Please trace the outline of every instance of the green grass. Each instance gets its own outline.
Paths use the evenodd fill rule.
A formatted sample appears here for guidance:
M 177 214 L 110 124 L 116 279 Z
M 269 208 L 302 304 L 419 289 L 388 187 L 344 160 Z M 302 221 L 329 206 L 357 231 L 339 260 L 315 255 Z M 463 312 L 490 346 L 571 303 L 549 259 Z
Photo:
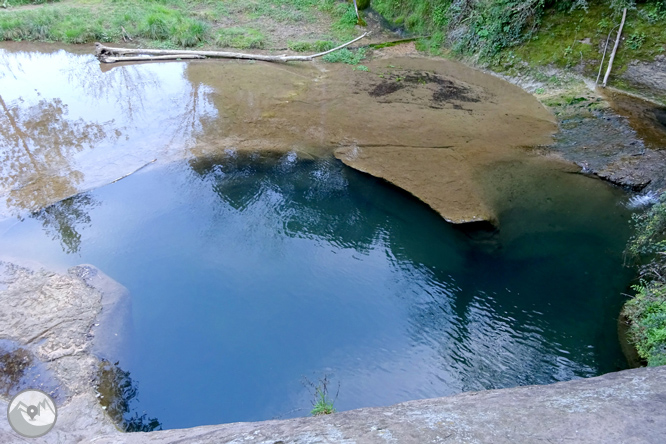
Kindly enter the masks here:
M 329 387 L 330 381 L 327 375 L 324 375 L 316 384 L 310 381 L 306 378 L 304 378 L 304 384 L 314 389 L 314 393 L 313 407 L 310 413 L 314 416 L 325 415 L 335 413 L 334 403 L 337 398 L 337 393 L 334 400 L 329 398 Z M 338 383 L 338 394 L 339 392 L 339 385 Z
M 3 7 L 13 7 L 27 5 L 36 5 L 55 2 L 59 2 L 61 0 L 2 0 L 0 3 Z
M 311 411 L 312 416 L 316 416 L 334 413 L 336 411 L 333 405 L 333 402 L 329 400 L 326 394 L 322 390 L 317 389 L 317 399 Z
M 365 58 L 366 54 L 365 48 L 360 48 L 356 50 L 351 50 L 347 48 L 343 48 L 343 49 L 330 53 L 322 57 L 323 60 L 330 63 L 344 63 L 352 65 L 357 65 Z
M 68 43 L 86 43 L 94 41 L 116 41 L 121 39 L 121 26 L 132 36 L 150 40 L 167 41 L 182 47 L 196 46 L 208 39 L 210 26 L 205 22 L 189 17 L 182 12 L 154 2 L 142 4 L 135 4 L 118 2 L 117 6 L 101 15 L 91 8 L 79 7 L 64 7 L 46 6 L 36 9 L 21 11 L 0 11 L 0 37 L 4 40 L 21 40 L 60 41 Z
M 74 0 L 63 4 L 51 3 L 29 9 L 0 9 L 0 39 L 77 43 L 120 41 L 123 36 L 122 28 L 140 44 L 152 43 L 162 47 L 222 46 L 240 48 L 266 48 L 269 39 L 261 30 L 253 27 L 239 26 L 223 28 L 219 23 L 223 18 L 235 18 L 241 15 L 244 20 L 270 19 L 276 22 L 294 25 L 314 21 L 321 14 L 328 14 L 332 19 L 330 33 L 333 38 L 340 41 L 355 35 L 354 24 L 348 24 L 348 3 L 341 4 L 333 0 L 257 0 L 253 1 L 231 0 L 224 1 L 202 0 Z M 8 0 L 11 5 L 34 3 L 44 3 L 44 1 Z M 321 43 L 313 42 L 315 46 Z
M 290 50 L 298 52 L 313 52 L 317 53 L 326 51 L 331 49 L 335 47 L 335 42 L 327 40 L 318 40 L 313 42 L 309 41 L 305 41 L 289 42 L 288 46 Z
M 215 37 L 217 45 L 223 47 L 231 47 L 243 49 L 247 49 L 249 48 L 256 49 L 265 48 L 267 41 L 267 37 L 259 30 L 251 28 L 224 28 L 218 30 Z

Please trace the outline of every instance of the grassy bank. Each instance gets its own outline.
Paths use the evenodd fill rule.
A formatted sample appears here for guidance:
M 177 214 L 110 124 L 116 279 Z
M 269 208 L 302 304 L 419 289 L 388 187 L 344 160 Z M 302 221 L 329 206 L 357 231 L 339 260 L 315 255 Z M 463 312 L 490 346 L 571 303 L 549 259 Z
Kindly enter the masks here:
M 352 5 L 331 0 L 261 0 L 253 1 L 229 0 L 224 2 L 211 0 L 66 0 L 55 2 L 16 0 L 8 0 L 8 8 L 0 11 L 0 38 L 4 40 L 23 40 L 72 43 L 107 42 L 117 42 L 131 39 L 139 44 L 161 47 L 199 47 L 272 48 L 282 45 L 307 50 L 312 46 L 323 45 L 316 40 L 323 41 L 328 45 L 353 37 L 356 20 Z M 276 32 L 267 32 L 267 29 L 290 29 L 312 27 L 318 35 L 318 39 L 285 41 L 275 38 Z

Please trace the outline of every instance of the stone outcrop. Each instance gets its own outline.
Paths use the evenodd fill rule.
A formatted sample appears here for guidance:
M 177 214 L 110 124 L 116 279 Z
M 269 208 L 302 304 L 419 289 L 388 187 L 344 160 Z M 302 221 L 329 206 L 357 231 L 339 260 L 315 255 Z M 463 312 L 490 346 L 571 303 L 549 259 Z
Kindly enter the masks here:
M 622 75 L 622 78 L 648 98 L 666 103 L 666 56 L 658 55 L 653 62 L 641 62 L 635 61 L 630 64 Z
M 577 380 L 549 385 L 465 393 L 450 397 L 413 401 L 386 407 L 361 409 L 324 416 L 252 423 L 237 423 L 146 433 L 98 435 L 93 429 L 81 432 L 85 442 L 104 443 L 264 443 L 268 444 L 313 443 L 481 443 L 662 443 L 666 432 L 666 367 L 627 370 L 594 378 Z M 83 417 L 89 416 L 89 406 L 79 405 L 77 413 Z

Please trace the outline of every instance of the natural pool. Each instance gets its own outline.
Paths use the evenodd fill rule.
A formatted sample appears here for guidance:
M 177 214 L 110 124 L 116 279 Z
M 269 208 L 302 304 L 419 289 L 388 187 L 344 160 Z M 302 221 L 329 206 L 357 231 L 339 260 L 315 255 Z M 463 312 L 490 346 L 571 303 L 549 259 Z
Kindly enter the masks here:
M 132 329 L 127 354 L 121 364 L 138 384 L 140 401 L 133 407 L 157 417 L 167 428 L 307 414 L 311 397 L 302 383 L 302 376 L 315 380 L 326 373 L 341 388 L 336 408 L 347 409 L 457 393 L 463 391 L 546 383 L 595 375 L 625 367 L 617 342 L 616 319 L 628 274 L 622 267 L 621 251 L 626 234 L 626 211 L 617 205 L 619 196 L 602 183 L 578 176 L 579 188 L 571 186 L 566 197 L 546 193 L 540 196 L 543 207 L 517 207 L 502 221 L 506 229 L 493 236 L 457 229 L 408 194 L 340 165 L 337 160 L 297 161 L 290 155 L 270 160 L 239 159 L 232 155 L 216 162 L 179 163 L 139 173 L 119 182 L 63 202 L 27 218 L 2 224 L 2 249 L 51 264 L 72 265 L 91 262 L 128 287 L 132 295 Z M 192 409 L 182 407 L 193 404 L 206 407 Z
M 172 153 L 197 144 L 198 122 L 225 113 L 206 102 L 203 83 L 196 92 L 178 73 L 183 65 L 173 64 L 134 70 L 135 75 L 155 72 L 154 84 L 171 82 L 170 97 L 147 88 L 149 100 L 130 117 L 125 113 L 93 119 L 123 133 L 95 140 L 94 126 L 87 129 L 89 145 L 57 158 L 85 165 L 68 172 L 84 170 L 95 176 L 86 155 L 100 151 L 113 160 L 113 149 L 128 154 L 104 165 L 134 169 L 169 147 L 168 161 L 156 162 L 119 181 L 81 193 L 40 210 L 19 205 L 24 188 L 7 186 L 6 217 L 0 221 L 0 250 L 3 256 L 30 259 L 56 269 L 91 262 L 130 290 L 132 303 L 131 327 L 120 363 L 137 385 L 139 394 L 131 408 L 157 418 L 167 428 L 307 415 L 313 399 L 303 381 L 328 375 L 340 410 L 453 394 L 465 391 L 547 383 L 597 375 L 626 367 L 617 339 L 617 317 L 632 271 L 622 267 L 622 251 L 629 233 L 623 192 L 597 180 L 542 164 L 507 162 L 485 172 L 498 215 L 499 231 L 453 226 L 411 195 L 383 181 L 353 170 L 330 156 L 305 156 L 296 150 L 275 154 L 228 149 L 196 156 L 179 156 Z M 146 117 L 146 109 L 159 115 L 159 100 L 174 103 L 173 115 L 178 116 L 181 95 L 199 107 L 173 147 L 167 128 Z M 48 90 L 54 97 L 63 96 L 71 115 L 85 117 L 85 94 L 78 95 L 62 85 Z M 8 109 L 27 109 L 31 99 L 5 99 Z M 47 91 L 40 91 L 32 101 L 38 103 Z M 150 140 L 160 147 L 151 151 Z M 131 152 L 136 164 L 128 165 Z

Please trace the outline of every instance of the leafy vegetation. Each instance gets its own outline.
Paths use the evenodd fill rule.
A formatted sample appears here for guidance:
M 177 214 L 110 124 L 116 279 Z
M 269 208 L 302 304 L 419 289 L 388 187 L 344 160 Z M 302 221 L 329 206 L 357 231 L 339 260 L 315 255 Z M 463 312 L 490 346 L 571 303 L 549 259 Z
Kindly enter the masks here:
M 654 281 L 633 286 L 637 294 L 625 305 L 624 314 L 631 321 L 628 333 L 637 350 L 640 357 L 646 360 L 648 366 L 666 365 L 666 283 Z
M 640 268 L 641 283 L 632 287 L 636 294 L 625 306 L 623 313 L 630 323 L 628 333 L 630 339 L 635 345 L 640 357 L 646 360 L 649 366 L 662 365 L 666 364 L 666 193 L 663 193 L 658 202 L 644 212 L 636 214 L 633 219 L 636 231 L 628 245 L 627 252 L 630 256 L 638 260 L 644 259 L 648 263 Z
M 629 242 L 628 251 L 633 257 L 640 257 L 666 251 L 666 240 L 663 239 L 666 237 L 666 192 L 660 196 L 659 201 L 652 206 L 646 211 L 642 213 L 638 213 L 633 216 L 633 221 L 636 228 L 636 232 Z
M 563 67 L 579 65 L 590 74 L 597 68 L 600 60 L 599 43 L 606 41 L 608 35 L 619 22 L 620 11 L 627 6 L 630 10 L 623 34 L 629 37 L 614 64 L 620 71 L 633 59 L 647 60 L 665 51 L 666 33 L 666 0 L 648 0 L 638 4 L 633 0 L 500 0 L 479 1 L 459 0 L 373 0 L 373 7 L 395 25 L 404 27 L 408 31 L 418 35 L 430 35 L 429 39 L 421 41 L 418 48 L 433 53 L 445 46 L 460 54 L 477 56 L 484 62 L 507 67 L 520 63 L 535 66 L 553 64 Z

